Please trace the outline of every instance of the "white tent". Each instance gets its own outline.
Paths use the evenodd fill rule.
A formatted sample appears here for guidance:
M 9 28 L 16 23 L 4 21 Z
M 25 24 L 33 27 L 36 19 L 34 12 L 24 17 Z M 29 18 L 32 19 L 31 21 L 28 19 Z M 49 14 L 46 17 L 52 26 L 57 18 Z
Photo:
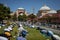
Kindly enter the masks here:
M 0 40 L 9 40 L 5 37 L 4 37 L 0 36 Z

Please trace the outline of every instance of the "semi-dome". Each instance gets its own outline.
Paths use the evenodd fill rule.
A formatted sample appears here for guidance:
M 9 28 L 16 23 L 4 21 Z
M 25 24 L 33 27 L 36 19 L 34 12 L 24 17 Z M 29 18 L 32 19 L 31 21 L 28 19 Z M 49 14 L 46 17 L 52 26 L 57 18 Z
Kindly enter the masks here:
M 57 11 L 56 10 L 52 10 L 47 13 L 57 13 Z
M 41 10 L 50 10 L 50 8 L 48 6 L 44 5 L 44 6 L 39 9 Z
M 24 10 L 24 8 L 17 8 L 20 9 Z

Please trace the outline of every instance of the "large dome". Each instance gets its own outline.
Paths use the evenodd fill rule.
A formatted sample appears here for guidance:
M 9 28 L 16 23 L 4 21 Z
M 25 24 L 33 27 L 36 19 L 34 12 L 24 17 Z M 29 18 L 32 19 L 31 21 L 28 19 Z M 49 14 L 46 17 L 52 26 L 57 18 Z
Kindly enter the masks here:
M 52 10 L 47 13 L 57 13 L 57 11 L 56 10 Z
M 39 9 L 41 10 L 50 10 L 50 8 L 48 6 L 44 5 L 44 6 Z
M 23 8 L 17 8 L 23 10 L 25 9 Z

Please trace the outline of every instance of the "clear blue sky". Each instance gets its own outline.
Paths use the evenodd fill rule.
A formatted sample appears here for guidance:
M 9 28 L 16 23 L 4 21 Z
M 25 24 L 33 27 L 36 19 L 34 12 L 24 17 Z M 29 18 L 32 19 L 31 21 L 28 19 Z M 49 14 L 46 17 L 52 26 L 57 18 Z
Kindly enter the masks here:
M 10 7 L 11 11 L 16 11 L 17 9 L 17 8 L 21 7 L 25 8 L 28 12 L 31 12 L 32 7 L 36 8 L 35 9 L 36 14 L 40 8 L 45 4 L 49 6 L 51 9 L 58 10 L 60 9 L 60 0 L 0 0 L 0 3 L 2 3 Z

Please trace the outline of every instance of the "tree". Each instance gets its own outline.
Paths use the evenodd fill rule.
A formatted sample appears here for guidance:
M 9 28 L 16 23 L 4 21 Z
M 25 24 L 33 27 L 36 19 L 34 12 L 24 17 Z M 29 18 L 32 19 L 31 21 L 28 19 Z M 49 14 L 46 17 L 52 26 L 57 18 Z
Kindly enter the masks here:
M 37 18 L 37 16 L 33 14 L 29 14 L 31 15 L 28 15 L 28 19 L 32 22 L 32 25 L 35 21 L 35 18 Z
M 27 21 L 27 17 L 24 13 L 23 15 L 19 15 L 18 18 L 19 21 Z
M 57 10 L 57 13 L 60 13 L 60 10 Z
M 29 16 L 28 14 L 28 18 L 32 19 L 36 18 L 36 15 L 32 14 L 30 14 Z
M 10 14 L 9 16 L 10 12 L 10 8 L 5 6 L 2 4 L 0 4 L 0 21 L 4 20 L 11 17 L 10 16 Z
M 14 20 L 12 21 L 17 21 L 17 18 L 16 13 L 12 16 L 10 17 Z
M 42 22 L 47 23 L 47 24 L 52 23 L 56 23 L 56 19 L 57 21 L 59 19 L 57 15 L 58 14 L 52 14 L 52 16 L 48 15 L 46 15 L 39 19 L 41 23 Z

